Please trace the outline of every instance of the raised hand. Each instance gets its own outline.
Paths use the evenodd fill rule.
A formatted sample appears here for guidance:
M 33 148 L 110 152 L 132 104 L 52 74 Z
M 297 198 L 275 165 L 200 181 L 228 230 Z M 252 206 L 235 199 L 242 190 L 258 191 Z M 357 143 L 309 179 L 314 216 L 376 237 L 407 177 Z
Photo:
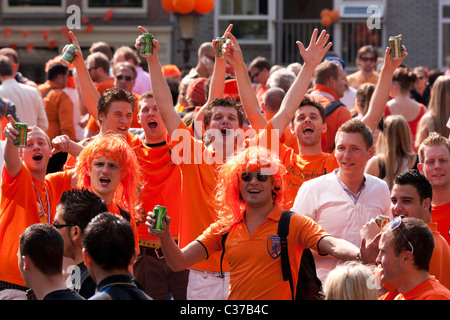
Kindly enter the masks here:
M 303 43 L 299 41 L 296 42 L 299 48 L 300 52 L 305 64 L 310 64 L 315 66 L 319 64 L 323 60 L 325 53 L 332 47 L 332 42 L 327 43 L 330 36 L 324 29 L 321 33 L 317 39 L 318 29 L 314 29 L 310 42 L 309 46 L 305 49 Z
M 141 56 L 146 57 L 150 57 L 153 55 L 155 55 L 156 56 L 159 50 L 160 46 L 158 41 L 154 39 L 152 40 L 153 48 L 153 54 L 141 54 Z M 142 38 L 138 37 L 135 42 L 135 47 L 139 52 L 142 44 L 142 43 L 141 39 Z M 141 32 L 143 34 L 149 34 L 149 32 L 143 27 L 142 26 L 138 26 L 138 28 Z

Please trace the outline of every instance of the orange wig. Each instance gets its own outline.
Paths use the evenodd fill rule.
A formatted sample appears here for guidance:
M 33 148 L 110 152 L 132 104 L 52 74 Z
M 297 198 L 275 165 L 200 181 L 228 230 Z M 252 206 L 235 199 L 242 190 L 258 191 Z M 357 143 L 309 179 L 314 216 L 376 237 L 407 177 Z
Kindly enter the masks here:
M 225 227 L 222 232 L 228 231 L 230 227 L 240 221 L 243 217 L 246 206 L 240 194 L 240 177 L 243 172 L 253 172 L 258 171 L 270 174 L 272 185 L 272 201 L 283 206 L 285 185 L 284 177 L 286 170 L 277 155 L 263 147 L 258 146 L 256 147 L 249 147 L 238 153 L 234 156 L 227 159 L 226 163 L 222 165 L 219 172 L 218 183 L 216 190 L 216 201 L 219 218 Z
M 120 164 L 121 179 L 120 183 L 115 193 L 115 201 L 131 213 L 137 221 L 141 220 L 137 215 L 135 208 L 139 204 L 138 189 L 140 182 L 140 167 L 134 152 L 122 136 L 115 134 L 104 134 L 96 137 L 88 143 L 79 155 L 75 169 L 79 188 L 86 188 L 91 190 L 91 182 L 89 173 L 91 172 L 93 160 L 102 157 L 111 158 Z

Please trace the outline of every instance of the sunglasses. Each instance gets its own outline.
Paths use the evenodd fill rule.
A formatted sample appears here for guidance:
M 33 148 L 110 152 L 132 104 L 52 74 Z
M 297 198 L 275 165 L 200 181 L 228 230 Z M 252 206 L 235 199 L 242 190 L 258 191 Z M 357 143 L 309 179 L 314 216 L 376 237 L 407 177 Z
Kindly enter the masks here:
M 126 76 L 118 75 L 120 76 L 116 76 L 116 79 L 120 81 L 124 79 L 127 81 L 131 81 L 133 80 L 131 76 Z
M 243 172 L 241 175 L 241 177 L 242 181 L 246 182 L 250 182 L 253 178 L 254 175 L 256 175 L 257 180 L 261 182 L 264 182 L 268 180 L 269 176 L 269 174 L 258 172 Z
M 414 249 L 412 245 L 406 236 L 403 230 L 406 228 L 402 220 L 405 217 L 403 216 L 399 216 L 395 218 L 389 223 L 390 230 L 399 230 L 409 245 L 411 249 L 411 253 L 415 252 L 414 251 Z
M 76 224 L 59 224 L 56 220 L 55 222 L 54 220 L 53 225 L 56 229 L 60 229 L 66 227 L 76 226 Z
M 372 61 L 370 62 L 374 62 L 377 60 L 374 58 L 364 57 L 360 57 L 360 60 L 365 62 Z

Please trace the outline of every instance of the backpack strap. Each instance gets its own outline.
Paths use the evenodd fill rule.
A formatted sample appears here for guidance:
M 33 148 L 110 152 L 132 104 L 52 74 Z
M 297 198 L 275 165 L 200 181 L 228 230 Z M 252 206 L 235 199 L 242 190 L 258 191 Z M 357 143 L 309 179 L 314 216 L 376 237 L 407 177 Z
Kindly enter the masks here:
M 223 265 L 223 260 L 225 253 L 225 245 L 226 239 L 228 235 L 228 232 L 222 234 L 222 251 L 220 261 L 220 277 L 223 278 L 224 278 L 223 270 L 222 263 Z
M 44 99 L 52 90 L 57 89 L 56 87 L 52 87 L 50 88 L 43 94 L 42 99 Z
M 334 101 L 333 101 L 326 106 L 325 109 L 326 116 L 330 115 L 333 112 L 339 107 L 344 105 L 343 103 L 337 100 L 336 100 Z
M 295 300 L 294 293 L 294 287 L 288 251 L 287 241 L 287 237 L 289 233 L 289 229 L 290 219 L 293 213 L 292 211 L 285 210 L 282 214 L 279 221 L 277 233 L 280 239 L 281 255 L 282 272 L 283 276 L 283 281 L 289 281 L 291 292 L 292 300 Z

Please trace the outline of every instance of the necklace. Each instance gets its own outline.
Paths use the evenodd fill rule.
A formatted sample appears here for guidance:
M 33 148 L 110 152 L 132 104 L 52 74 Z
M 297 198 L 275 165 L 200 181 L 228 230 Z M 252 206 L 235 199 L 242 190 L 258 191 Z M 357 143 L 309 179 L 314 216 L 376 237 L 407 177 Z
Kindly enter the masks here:
M 47 212 L 46 214 L 45 209 L 42 200 L 34 182 L 35 181 L 32 181 L 34 188 L 39 200 L 42 210 L 43 211 L 39 212 L 39 217 L 41 221 L 41 222 L 45 222 L 45 216 L 47 213 L 47 218 L 49 225 L 50 223 L 50 203 L 49 198 L 47 192 L 46 186 L 44 184 L 44 190 L 46 195 L 47 205 Z

